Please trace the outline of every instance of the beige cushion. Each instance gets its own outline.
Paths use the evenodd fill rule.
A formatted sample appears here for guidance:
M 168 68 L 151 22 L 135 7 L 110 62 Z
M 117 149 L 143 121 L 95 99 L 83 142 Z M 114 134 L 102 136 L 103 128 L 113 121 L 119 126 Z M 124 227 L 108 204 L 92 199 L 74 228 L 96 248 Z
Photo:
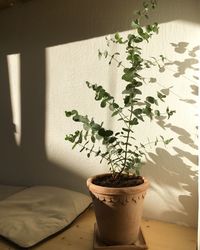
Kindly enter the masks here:
M 22 247 L 29 247 L 34 245 L 49 236 L 64 228 L 68 225 L 89 206 L 91 202 L 90 198 L 84 194 L 57 187 L 43 186 L 37 186 L 28 188 L 10 196 L 3 201 L 0 201 L 0 235 L 1 235 Z
M 21 191 L 27 187 L 23 186 L 14 186 L 4 185 L 0 185 L 0 201 L 3 200 L 11 195 L 13 195 L 13 194 L 18 192 Z

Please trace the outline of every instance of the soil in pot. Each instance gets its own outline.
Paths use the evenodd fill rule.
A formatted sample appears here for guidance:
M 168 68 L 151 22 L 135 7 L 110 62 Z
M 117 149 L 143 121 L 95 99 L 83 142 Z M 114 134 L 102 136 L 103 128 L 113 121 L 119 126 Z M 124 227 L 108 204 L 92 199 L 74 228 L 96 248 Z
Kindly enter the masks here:
M 115 188 L 124 187 L 130 187 L 137 186 L 144 183 L 144 181 L 142 177 L 141 176 L 131 175 L 121 175 L 116 178 L 112 175 L 102 175 L 104 176 L 100 176 L 96 177 L 93 181 L 93 184 L 105 187 L 117 187 Z

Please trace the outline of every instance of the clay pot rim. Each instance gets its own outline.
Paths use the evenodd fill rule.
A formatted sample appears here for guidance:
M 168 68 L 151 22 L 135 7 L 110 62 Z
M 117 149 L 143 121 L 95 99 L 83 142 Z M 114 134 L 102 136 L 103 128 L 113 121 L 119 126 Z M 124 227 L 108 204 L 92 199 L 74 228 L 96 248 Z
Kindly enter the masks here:
M 87 186 L 89 190 L 95 193 L 102 194 L 114 195 L 129 194 L 131 195 L 135 193 L 138 193 L 146 191 L 149 186 L 149 181 L 144 177 L 142 177 L 144 181 L 144 183 L 137 186 L 125 187 L 105 187 L 97 185 L 91 182 L 94 180 L 94 179 L 101 176 L 110 175 L 110 173 L 104 173 L 106 174 L 101 174 L 93 176 L 87 179 Z

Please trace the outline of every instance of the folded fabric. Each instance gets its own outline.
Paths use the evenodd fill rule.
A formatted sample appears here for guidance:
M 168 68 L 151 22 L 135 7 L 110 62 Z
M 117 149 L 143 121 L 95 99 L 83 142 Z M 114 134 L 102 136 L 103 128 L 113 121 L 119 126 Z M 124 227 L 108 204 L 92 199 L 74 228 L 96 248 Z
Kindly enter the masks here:
M 24 189 L 28 187 L 23 186 L 14 186 L 4 185 L 0 185 L 0 201 L 5 199 L 10 196 L 18 192 L 23 190 Z
M 31 247 L 42 240 L 66 227 L 68 225 L 90 205 L 91 200 L 87 195 L 77 192 L 62 188 L 47 186 L 35 186 L 23 190 L 10 196 L 6 199 L 0 202 L 0 235 L 12 241 L 22 247 Z

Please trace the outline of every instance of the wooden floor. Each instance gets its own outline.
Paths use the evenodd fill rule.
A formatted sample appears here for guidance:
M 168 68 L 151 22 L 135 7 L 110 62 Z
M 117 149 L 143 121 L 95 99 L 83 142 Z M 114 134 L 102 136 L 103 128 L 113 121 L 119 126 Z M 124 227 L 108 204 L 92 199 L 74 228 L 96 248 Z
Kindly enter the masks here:
M 195 229 L 189 228 L 167 223 L 160 222 L 152 220 L 142 220 L 142 230 L 146 240 L 149 250 L 196 250 L 196 246 L 197 232 Z M 31 248 L 31 250 L 93 250 L 93 232 L 95 219 L 94 214 L 92 209 L 90 207 L 84 214 L 80 216 L 72 226 L 68 229 L 49 240 L 42 243 L 36 246 Z M 20 248 L 16 247 L 4 240 L 0 240 L 0 250 L 19 250 Z

